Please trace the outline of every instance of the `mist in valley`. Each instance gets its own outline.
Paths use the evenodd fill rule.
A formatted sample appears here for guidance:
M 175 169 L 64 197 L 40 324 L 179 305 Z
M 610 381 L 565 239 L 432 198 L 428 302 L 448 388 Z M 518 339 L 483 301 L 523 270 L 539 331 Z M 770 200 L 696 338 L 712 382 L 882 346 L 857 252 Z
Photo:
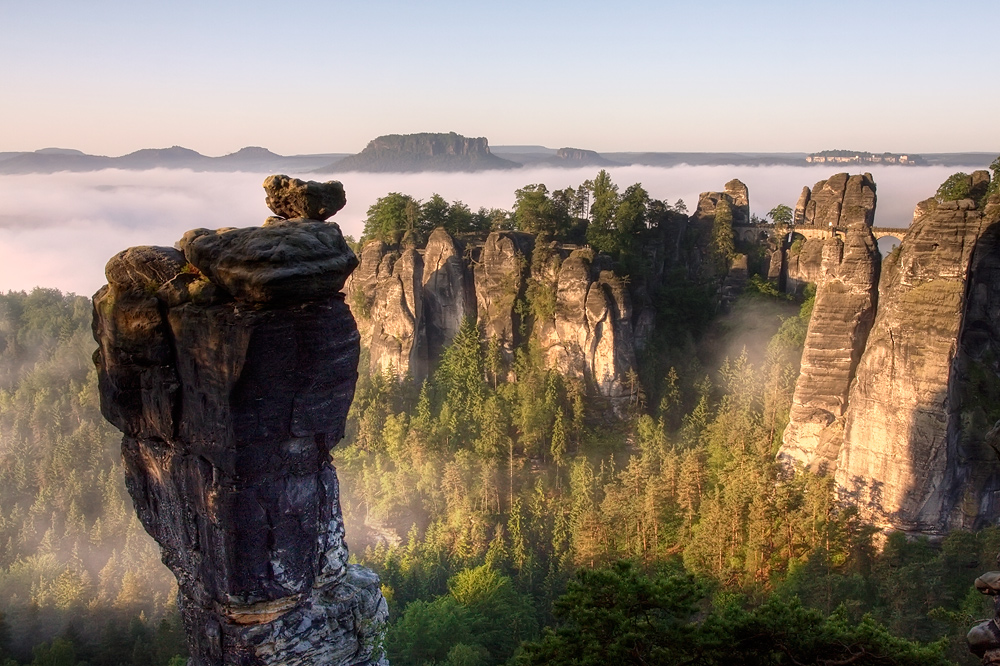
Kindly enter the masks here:
M 159 169 L 147 171 L 110 170 L 95 172 L 0 176 L 0 199 L 6 203 L 0 214 L 0 291 L 30 290 L 38 285 L 89 296 L 104 283 L 103 267 L 109 257 L 132 245 L 173 245 L 188 228 L 259 225 L 268 215 L 261 186 L 265 173 L 212 173 Z M 479 207 L 508 209 L 513 207 L 515 190 L 528 184 L 543 183 L 551 190 L 574 186 L 595 176 L 597 167 L 577 169 L 544 168 L 472 173 L 346 173 L 333 176 L 292 174 L 305 179 L 337 178 L 344 183 L 349 203 L 335 218 L 346 234 L 359 238 L 367 209 L 380 197 L 390 192 L 403 192 L 423 201 L 436 192 L 449 201 L 460 200 L 476 211 Z M 799 167 L 681 166 L 672 168 L 626 166 L 607 169 L 622 188 L 639 181 L 653 197 L 673 202 L 682 198 L 693 211 L 701 191 L 720 190 L 726 181 L 737 177 L 749 186 L 752 212 L 762 217 L 779 202 L 793 207 L 802 189 L 843 170 L 832 167 Z M 876 225 L 902 227 L 909 225 L 915 203 L 932 195 L 955 167 L 871 167 L 879 196 Z
M 119 434 L 100 417 L 90 355 L 89 306 L 84 299 L 62 299 L 51 294 L 10 294 L 0 304 L 0 334 L 14 330 L 14 323 L 35 322 L 28 343 L 0 347 L 0 358 L 21 369 L 0 386 L 6 412 L 0 415 L 0 430 L 11 455 L 24 463 L 11 473 L 9 505 L 13 508 L 0 549 L 9 566 L 0 573 L 0 612 L 6 613 L 14 650 L 25 661 L 32 644 L 65 631 L 98 628 L 108 612 L 124 618 L 141 613 L 155 621 L 174 613 L 172 576 L 158 561 L 158 548 L 139 526 L 124 488 L 118 453 Z M 261 187 L 265 173 L 209 173 L 162 169 L 0 177 L 0 254 L 0 293 L 52 288 L 89 297 L 105 282 L 104 265 L 112 255 L 132 245 L 173 245 L 188 228 L 259 225 L 269 214 Z M 342 180 L 349 203 L 335 218 L 346 234 L 360 238 L 367 209 L 381 196 L 398 191 L 424 201 L 434 193 L 472 208 L 513 208 L 516 188 L 542 182 L 551 190 L 575 186 L 596 175 L 597 167 L 578 169 L 553 168 L 471 173 L 295 175 L 304 178 Z M 736 177 L 749 185 L 752 213 L 762 217 L 779 202 L 794 207 L 802 188 L 839 172 L 840 168 L 703 166 L 666 168 L 629 166 L 607 169 L 621 190 L 638 181 L 655 198 L 675 202 L 682 198 L 693 212 L 700 192 L 720 189 Z M 795 316 L 799 303 L 751 298 L 717 319 L 699 349 L 705 365 L 685 380 L 693 401 L 696 379 L 716 372 L 723 359 L 745 358 L 756 369 L 766 366 L 768 344 L 784 321 Z M 347 540 L 355 556 L 364 556 L 366 546 L 407 542 L 406 525 L 426 522 L 424 507 L 395 507 L 393 525 L 368 515 L 367 476 L 351 456 L 341 462 Z M 872 167 L 879 198 L 876 225 L 894 227 L 908 226 L 915 203 L 930 196 L 955 169 L 948 167 Z M 512 452 L 509 470 L 498 464 L 484 465 L 498 503 L 504 474 L 533 469 L 527 453 L 515 471 Z M 409 430 L 401 415 L 385 415 L 386 440 Z M 601 431 L 611 444 L 624 446 L 624 434 Z M 171 624 L 161 631 L 179 638 L 179 628 Z M 42 488 L 69 488 L 44 494 Z M 440 473 L 433 464 L 420 469 Z

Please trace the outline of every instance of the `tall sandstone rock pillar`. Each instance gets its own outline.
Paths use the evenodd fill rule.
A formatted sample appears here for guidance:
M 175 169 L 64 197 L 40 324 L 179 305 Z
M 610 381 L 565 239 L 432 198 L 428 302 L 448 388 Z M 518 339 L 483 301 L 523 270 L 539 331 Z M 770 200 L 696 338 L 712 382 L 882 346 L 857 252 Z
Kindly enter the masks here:
M 978 209 L 974 199 L 981 197 L 989 180 L 987 172 L 978 172 L 969 179 L 973 198 L 954 201 L 927 200 L 917 205 L 914 220 L 898 250 L 884 261 L 877 316 L 850 393 L 844 443 L 838 460 L 836 480 L 841 496 L 857 505 L 864 518 L 885 528 L 932 534 L 952 529 L 975 527 L 1000 515 L 1000 473 L 996 455 L 986 442 L 987 433 L 1000 416 L 1000 206 L 997 201 Z
M 805 188 L 798 207 L 827 222 L 827 226 L 845 229 L 844 237 L 834 234 L 824 240 L 815 239 L 809 242 L 822 244 L 816 287 L 816 298 L 804 346 L 799 377 L 796 384 L 789 420 L 779 452 L 779 459 L 801 465 L 818 472 L 833 472 L 842 445 L 849 390 L 875 318 L 881 259 L 871 228 L 876 204 L 875 184 L 869 175 L 838 174 L 827 181 L 821 181 L 816 188 L 819 196 L 811 199 L 809 189 Z
M 384 663 L 377 641 L 388 612 L 375 573 L 349 563 L 337 479 L 328 452 L 342 437 L 357 378 L 360 336 L 340 289 L 357 262 L 336 224 L 323 221 L 346 203 L 340 183 L 307 183 L 274 175 L 265 181 L 269 205 L 277 215 L 257 228 L 189 231 L 179 248 L 135 247 L 118 254 L 106 265 L 108 284 L 94 296 L 94 330 L 102 412 L 121 431 L 127 487 L 144 528 L 160 543 L 163 560 L 175 575 L 193 666 L 252 665 L 363 665 Z

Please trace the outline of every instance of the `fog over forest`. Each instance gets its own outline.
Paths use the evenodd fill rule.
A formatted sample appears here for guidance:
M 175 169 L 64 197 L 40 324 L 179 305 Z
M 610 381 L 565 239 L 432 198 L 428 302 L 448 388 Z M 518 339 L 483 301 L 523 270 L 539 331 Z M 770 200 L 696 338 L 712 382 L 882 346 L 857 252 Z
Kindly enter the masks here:
M 268 214 L 261 185 L 265 173 L 210 173 L 160 169 L 148 171 L 109 170 L 96 172 L 0 176 L 0 200 L 7 203 L 0 216 L 0 291 L 29 290 L 38 285 L 90 296 L 104 282 L 103 265 L 117 251 L 133 245 L 173 245 L 186 230 L 198 227 L 247 226 L 260 224 Z M 596 174 L 596 166 L 579 169 L 525 169 L 472 173 L 348 173 L 332 177 L 344 181 L 349 204 L 334 218 L 348 235 L 360 236 L 366 211 L 377 198 L 391 192 L 403 192 L 422 200 L 437 192 L 450 201 L 461 200 L 475 211 L 480 207 L 512 208 L 515 189 L 531 183 L 543 183 L 551 190 L 576 185 Z M 608 168 L 615 182 L 623 187 L 639 181 L 653 197 L 673 202 L 682 198 L 692 210 L 701 191 L 719 190 L 728 179 L 739 178 L 749 186 L 753 213 L 762 216 L 779 202 L 793 207 L 803 187 L 841 171 L 838 167 L 742 166 L 651 167 L 627 166 Z M 932 195 L 955 167 L 870 167 L 878 186 L 877 226 L 908 226 L 915 203 Z M 326 179 L 331 176 L 292 174 L 303 178 Z

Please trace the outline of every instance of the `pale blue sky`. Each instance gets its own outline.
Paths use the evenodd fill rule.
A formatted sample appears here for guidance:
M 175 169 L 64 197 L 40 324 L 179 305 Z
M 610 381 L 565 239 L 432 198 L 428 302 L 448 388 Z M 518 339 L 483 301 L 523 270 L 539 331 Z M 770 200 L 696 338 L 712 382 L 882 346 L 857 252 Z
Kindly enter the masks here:
M 115 155 L 146 147 L 183 145 L 214 156 L 248 145 L 263 145 L 279 153 L 356 152 L 378 134 L 452 130 L 503 144 L 567 145 L 606 151 L 811 151 L 837 147 L 899 152 L 1000 151 L 996 49 L 1000 4 L 997 0 L 940 1 L 740 2 L 445 2 L 160 2 L 0 0 L 0 151 L 59 146 Z

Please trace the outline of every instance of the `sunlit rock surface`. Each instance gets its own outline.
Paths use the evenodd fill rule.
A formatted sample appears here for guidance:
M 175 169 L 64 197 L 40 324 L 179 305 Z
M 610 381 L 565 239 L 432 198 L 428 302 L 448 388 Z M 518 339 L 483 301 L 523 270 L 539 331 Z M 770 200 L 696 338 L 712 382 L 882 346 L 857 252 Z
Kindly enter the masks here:
M 871 174 L 855 175 L 840 173 L 818 182 L 812 188 L 804 187 L 794 211 L 794 226 L 812 231 L 843 229 L 853 224 L 863 223 L 868 227 L 873 226 L 876 206 L 876 188 Z M 787 290 L 791 293 L 799 291 L 807 283 L 817 284 L 822 278 L 822 260 L 824 239 L 812 236 L 803 238 L 800 233 L 797 242 L 787 256 Z
M 778 459 L 807 467 L 813 471 L 834 471 L 842 443 L 849 389 L 875 317 L 881 257 L 871 230 L 876 202 L 875 185 L 869 176 L 850 176 L 840 174 L 816 185 L 817 196 L 809 202 L 809 189 L 805 189 L 802 196 L 808 203 L 807 210 L 846 232 L 823 239 L 814 239 L 806 244 L 820 251 L 818 262 L 809 272 L 810 281 L 816 284 L 817 292 L 802 355 L 800 375 L 797 380 L 787 427 Z
M 499 231 L 458 240 L 439 227 L 428 236 L 426 247 L 402 249 L 374 240 L 362 248 L 360 266 L 347 283 L 348 300 L 359 322 L 362 341 L 369 349 L 371 370 L 421 379 L 456 335 L 464 318 L 475 318 L 484 342 L 494 341 L 509 362 L 517 346 L 533 335 L 550 367 L 591 387 L 595 395 L 612 399 L 612 408 L 628 397 L 626 374 L 635 370 L 635 320 L 643 321 L 634 311 L 628 285 L 611 270 L 610 258 L 591 249 L 550 242 L 525 233 Z M 535 304 L 527 331 L 524 314 L 530 286 Z
M 342 437 L 357 378 L 360 336 L 340 288 L 357 263 L 336 225 L 316 220 L 272 220 L 266 228 L 188 232 L 177 249 L 151 247 L 131 248 L 110 259 L 106 271 L 108 282 L 94 297 L 94 333 L 100 349 L 95 353 L 104 416 L 124 433 L 122 446 L 127 486 L 143 526 L 160 544 L 164 561 L 178 579 L 179 601 L 194 665 L 321 664 L 351 665 L 384 663 L 378 644 L 388 611 L 375 573 L 348 563 L 337 478 L 328 453 Z M 273 177 L 266 184 L 269 203 L 279 195 L 271 186 L 287 182 Z M 312 190 L 320 201 L 338 194 Z M 274 206 L 275 212 L 295 213 L 285 204 Z
M 844 444 L 839 455 L 836 478 L 842 497 L 858 506 L 864 518 L 883 527 L 926 533 L 940 533 L 949 529 L 977 527 L 999 515 L 1000 472 L 996 455 L 985 442 L 986 431 L 1000 418 L 1000 238 L 1000 206 L 995 199 L 981 210 L 972 199 L 943 202 L 931 199 L 918 204 L 914 220 L 901 245 L 883 264 L 877 316 L 850 393 Z M 985 171 L 975 174 L 982 188 Z

